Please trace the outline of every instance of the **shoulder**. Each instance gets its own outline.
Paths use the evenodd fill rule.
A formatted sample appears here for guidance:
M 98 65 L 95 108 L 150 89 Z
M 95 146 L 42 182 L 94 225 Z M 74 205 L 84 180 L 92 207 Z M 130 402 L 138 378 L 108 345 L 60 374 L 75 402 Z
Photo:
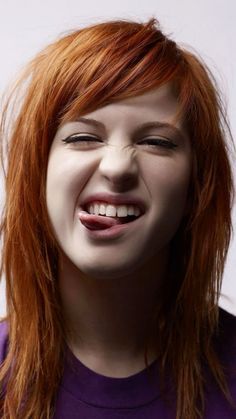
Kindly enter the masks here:
M 226 342 L 230 342 L 236 344 L 236 316 L 226 311 L 222 308 L 220 306 L 219 311 L 219 318 L 218 331 L 219 341 L 221 341 L 225 346 Z
M 8 339 L 8 325 L 6 320 L 2 320 L 4 321 L 0 321 L 0 364 L 2 363 L 6 356 L 7 351 Z
M 227 322 L 228 324 L 230 321 L 233 325 L 233 322 L 236 328 L 236 317 L 235 315 L 228 312 L 224 309 L 221 307 L 219 307 L 219 317 L 220 321 Z
M 214 338 L 215 347 L 222 363 L 226 368 L 228 367 L 231 372 L 236 370 L 236 316 L 228 312 L 221 308 L 219 308 L 219 318 L 218 329 Z

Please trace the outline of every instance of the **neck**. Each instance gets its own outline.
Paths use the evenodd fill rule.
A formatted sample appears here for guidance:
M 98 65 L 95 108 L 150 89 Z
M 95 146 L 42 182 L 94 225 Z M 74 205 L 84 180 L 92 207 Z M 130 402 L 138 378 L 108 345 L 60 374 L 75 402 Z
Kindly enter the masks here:
M 74 354 L 86 365 L 98 372 L 116 376 L 123 373 L 124 375 L 133 373 L 145 367 L 144 358 L 144 352 L 147 347 L 147 359 L 150 364 L 156 357 L 156 351 L 155 344 L 152 340 L 155 328 L 153 317 L 157 310 L 157 303 L 161 301 L 161 285 L 166 275 L 167 251 L 159 256 L 159 265 L 155 257 L 155 272 L 152 268 L 152 263 L 148 262 L 148 269 L 146 265 L 135 273 L 117 278 L 100 278 L 90 277 L 81 272 L 65 256 L 61 257 L 59 276 L 60 289 L 65 319 L 68 330 L 68 344 Z

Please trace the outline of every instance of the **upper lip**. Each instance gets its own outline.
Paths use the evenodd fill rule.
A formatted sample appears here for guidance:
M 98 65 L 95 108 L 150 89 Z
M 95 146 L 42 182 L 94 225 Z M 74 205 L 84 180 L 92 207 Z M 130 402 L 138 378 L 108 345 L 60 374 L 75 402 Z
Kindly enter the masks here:
M 89 195 L 81 204 L 84 208 L 89 204 L 93 202 L 102 202 L 113 205 L 133 205 L 137 206 L 140 210 L 141 211 L 141 215 L 145 212 L 146 208 L 145 202 L 141 199 L 137 197 L 130 195 L 114 195 L 106 193 L 97 193 L 95 194 Z

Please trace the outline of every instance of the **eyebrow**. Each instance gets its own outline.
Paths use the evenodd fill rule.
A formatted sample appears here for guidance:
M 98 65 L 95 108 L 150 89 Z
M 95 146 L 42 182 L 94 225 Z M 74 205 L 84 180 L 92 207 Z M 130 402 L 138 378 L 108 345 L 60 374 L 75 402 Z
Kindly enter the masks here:
M 161 129 L 167 129 L 170 133 L 176 137 L 183 139 L 185 138 L 185 136 L 182 130 L 175 126 L 169 123 L 165 122 L 154 121 L 150 121 L 139 125 L 136 127 L 134 135 L 137 135 L 137 133 L 141 134 L 146 131 L 146 130 L 156 128 Z M 79 119 L 76 119 L 76 122 L 81 122 L 92 126 L 96 128 L 105 130 L 105 125 L 101 122 L 91 118 L 80 117 Z

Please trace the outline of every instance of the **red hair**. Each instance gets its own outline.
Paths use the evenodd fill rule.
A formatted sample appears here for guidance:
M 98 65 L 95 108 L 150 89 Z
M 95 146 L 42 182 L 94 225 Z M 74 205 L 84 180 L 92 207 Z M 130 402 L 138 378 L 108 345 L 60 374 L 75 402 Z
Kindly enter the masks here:
M 138 95 L 169 82 L 173 84 L 179 101 L 180 111 L 188 131 L 193 153 L 193 163 L 189 194 L 189 209 L 172 241 L 171 268 L 169 272 L 161 310 L 156 321 L 156 336 L 161 375 L 165 376 L 166 366 L 170 365 L 175 384 L 177 399 L 176 418 L 197 419 L 204 409 L 204 373 L 201 360 L 205 359 L 215 379 L 230 402 L 230 396 L 225 377 L 212 343 L 218 324 L 218 304 L 224 267 L 232 231 L 231 211 L 234 197 L 232 168 L 230 162 L 231 148 L 226 139 L 231 137 L 223 106 L 212 74 L 196 55 L 187 51 L 163 34 L 156 20 L 152 19 L 145 23 L 118 20 L 97 24 L 68 34 L 47 47 L 30 63 L 16 88 L 26 85 L 23 101 L 15 118 L 10 118 L 9 140 L 7 144 L 6 199 L 1 227 L 3 243 L 1 272 L 5 274 L 6 282 L 7 318 L 9 326 L 9 346 L 7 356 L 0 370 L 0 383 L 6 387 L 0 406 L 4 419 L 28 419 L 32 416 L 41 419 L 48 419 L 52 416 L 58 387 L 63 373 L 65 341 L 66 336 L 57 281 L 58 247 L 48 218 L 45 195 L 47 163 L 50 146 L 59 124 L 118 100 Z M 3 112 L 2 133 L 6 139 L 6 121 L 9 109 L 10 99 Z M 2 142 L 2 159 L 6 153 Z

